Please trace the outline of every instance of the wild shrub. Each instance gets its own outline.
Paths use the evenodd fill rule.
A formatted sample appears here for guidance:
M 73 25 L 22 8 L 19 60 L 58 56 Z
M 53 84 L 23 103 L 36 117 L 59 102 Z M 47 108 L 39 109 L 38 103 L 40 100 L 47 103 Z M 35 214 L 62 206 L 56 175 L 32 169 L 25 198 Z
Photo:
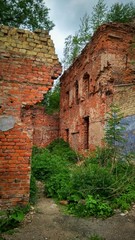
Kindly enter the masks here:
M 62 139 L 57 139 L 53 141 L 47 148 L 52 154 L 55 154 L 59 156 L 64 160 L 73 162 L 77 162 L 78 160 L 78 156 L 80 155 L 77 155 L 75 151 L 74 151 L 70 148 L 69 143 L 66 142 Z
M 58 173 L 54 175 L 51 176 L 47 182 L 46 180 L 45 186 L 45 190 L 48 197 L 53 197 L 58 199 L 59 200 L 67 200 L 68 196 L 70 193 L 71 188 L 70 179 L 70 171 L 66 170 L 68 171 Z
M 77 167 L 79 168 L 75 169 L 73 173 L 71 178 L 72 184 L 72 188 L 76 191 L 81 192 L 82 196 L 85 198 L 88 194 L 92 194 L 94 196 L 99 195 L 102 197 L 109 196 L 111 192 L 110 186 L 114 184 L 115 180 L 114 176 L 113 175 L 109 173 L 108 169 L 104 167 L 100 167 L 98 166 L 100 165 L 91 163 L 87 166 Z
M 32 170 L 33 174 L 37 180 L 44 180 L 44 181 L 50 178 L 51 176 L 56 174 L 62 172 L 64 173 L 68 167 L 68 162 L 63 160 L 64 159 L 60 156 L 59 155 L 50 153 L 48 149 L 45 149 L 42 153 L 33 157 L 32 162 Z
M 20 222 L 22 222 L 26 213 L 30 210 L 30 206 L 28 205 L 25 207 L 15 207 L 15 208 L 4 211 L 0 211 L 0 233 L 7 232 L 13 229 L 18 226 Z
M 30 199 L 29 200 L 30 204 L 35 204 L 37 200 L 37 189 L 36 180 L 34 176 L 33 177 L 33 173 L 31 174 L 30 185 Z
M 93 216 L 105 218 L 106 217 L 111 216 L 116 208 L 123 210 L 129 209 L 135 200 L 135 166 L 129 161 L 125 161 L 124 159 L 113 162 L 114 155 L 113 148 L 107 146 L 103 148 L 97 148 L 96 151 L 86 158 L 81 166 L 76 165 L 75 163 L 78 157 L 75 152 L 71 149 L 67 143 L 60 139 L 53 141 L 46 149 L 34 149 L 35 153 L 33 156 L 32 165 L 32 170 L 36 179 L 45 181 L 45 191 L 48 196 L 60 200 L 67 200 L 68 203 L 67 208 L 69 212 L 75 215 L 84 217 L 89 216 Z

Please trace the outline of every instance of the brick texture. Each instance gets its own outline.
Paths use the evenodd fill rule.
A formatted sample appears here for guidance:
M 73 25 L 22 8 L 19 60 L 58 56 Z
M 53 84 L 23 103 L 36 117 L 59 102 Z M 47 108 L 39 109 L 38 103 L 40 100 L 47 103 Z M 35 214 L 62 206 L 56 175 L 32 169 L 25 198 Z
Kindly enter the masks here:
M 77 151 L 84 153 L 94 149 L 97 145 L 101 147 L 104 134 L 104 128 L 106 120 L 106 113 L 113 102 L 119 106 L 124 115 L 123 121 L 129 124 L 126 134 L 129 140 L 127 146 L 131 146 L 135 150 L 135 126 L 134 122 L 135 116 L 135 63 L 135 51 L 134 47 L 135 43 L 135 26 L 130 24 L 114 24 L 101 25 L 90 42 L 84 49 L 80 55 L 69 69 L 65 71 L 60 80 L 61 86 L 60 115 L 50 116 L 44 113 L 44 108 L 37 104 L 43 99 L 43 95 L 52 87 L 53 80 L 59 76 L 61 72 L 61 67 L 54 49 L 53 43 L 46 31 L 37 30 L 33 33 L 28 31 L 4 26 L 0 26 L 0 120 L 0 203 L 1 207 L 10 207 L 18 204 L 22 205 L 28 203 L 29 199 L 30 171 L 30 164 L 31 150 L 33 145 L 41 147 L 45 147 L 58 136 L 69 142 L 71 146 Z
M 0 102 L 0 128 L 1 126 L 0 135 L 0 203 L 1 207 L 9 207 L 18 204 L 27 204 L 29 200 L 30 170 L 30 162 L 31 150 L 33 143 L 33 132 L 37 133 L 39 125 L 37 116 L 37 128 L 33 129 L 33 125 L 27 124 L 27 122 L 22 115 L 23 109 L 29 109 L 29 107 L 39 102 L 43 99 L 43 95 L 52 87 L 53 81 L 55 79 L 61 74 L 61 67 L 56 54 L 52 40 L 46 31 L 42 30 L 38 30 L 33 33 L 28 31 L 4 26 L 0 26 Z M 39 111 L 40 116 L 42 115 L 40 109 Z M 39 145 L 38 141 L 37 145 Z
M 72 66 L 63 74 L 60 81 L 61 83 L 60 130 L 60 136 L 70 143 L 71 146 L 77 151 L 84 152 L 88 150 L 93 150 L 97 146 L 102 146 L 102 139 L 104 135 L 104 128 L 106 116 L 106 113 L 109 109 L 111 103 L 113 102 L 119 106 L 125 117 L 135 115 L 135 64 L 132 63 L 135 62 L 135 26 L 131 24 L 117 24 L 113 23 L 113 24 L 102 25 L 94 35 L 91 41 L 84 49 L 78 58 L 74 62 Z M 130 125 L 133 134 L 135 131 L 135 126 L 130 121 Z M 133 144 L 135 150 L 135 141 Z
M 45 113 L 45 108 L 41 106 L 30 106 L 29 109 L 27 105 L 27 108 L 22 108 L 22 120 L 27 126 L 27 127 L 31 128 L 32 125 L 33 133 L 33 145 L 36 146 L 40 147 L 44 147 L 48 146 L 51 142 L 59 137 L 59 114 L 57 114 L 49 115 Z

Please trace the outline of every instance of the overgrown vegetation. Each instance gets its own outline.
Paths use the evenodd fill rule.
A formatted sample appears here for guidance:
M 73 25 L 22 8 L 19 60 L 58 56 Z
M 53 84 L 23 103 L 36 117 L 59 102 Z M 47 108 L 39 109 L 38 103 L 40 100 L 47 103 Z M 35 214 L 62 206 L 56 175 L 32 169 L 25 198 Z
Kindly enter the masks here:
M 117 209 L 124 211 L 129 209 L 135 201 L 135 165 L 132 163 L 133 159 L 129 154 L 127 162 L 127 156 L 123 155 L 122 150 L 122 145 L 125 141 L 123 138 L 123 132 L 124 128 L 121 124 L 122 116 L 117 106 L 112 106 L 110 111 L 107 116 L 107 123 L 105 129 L 105 139 L 106 145 L 102 148 L 98 148 L 86 158 L 77 154 L 69 146 L 69 144 L 60 139 L 53 141 L 46 149 L 33 147 L 32 162 L 32 170 L 30 194 L 30 201 L 33 205 L 36 201 L 36 195 L 37 189 L 35 179 L 43 181 L 45 185 L 45 192 L 46 196 L 54 198 L 58 201 L 65 200 L 67 204 L 66 207 L 68 213 L 81 217 L 87 217 L 92 216 L 104 218 L 111 216 L 115 211 Z M 29 211 L 30 205 L 25 208 L 20 208 L 18 207 L 12 210 L 0 212 L 0 233 L 10 230 L 17 226 L 23 219 L 25 213 Z M 90 237 L 90 239 L 103 239 L 100 237 L 95 235 Z M 82 163 L 78 165 L 78 161 Z
M 75 163 L 83 157 L 79 156 L 72 150 L 71 150 L 67 143 L 60 139 L 53 142 L 45 149 L 34 148 L 33 151 L 32 170 L 36 179 L 44 181 L 45 185 L 45 192 L 48 197 L 52 197 L 58 200 L 66 200 L 68 213 L 83 217 L 90 216 L 102 217 L 103 218 L 111 216 L 114 212 L 115 209 L 119 208 L 123 211 L 129 209 L 135 200 L 135 166 L 121 154 L 118 150 L 117 140 L 122 140 L 122 132 L 123 127 L 119 126 L 121 118 L 118 110 L 116 106 L 112 108 L 113 114 L 109 113 L 109 115 L 105 138 L 107 143 L 104 148 L 97 148 L 96 151 L 91 154 L 87 158 L 83 158 L 81 166 Z M 110 140 L 115 136 L 114 141 Z M 110 139 L 109 137 L 109 131 L 110 133 Z
M 29 199 L 30 204 L 34 205 L 36 203 L 37 199 L 37 195 L 38 189 L 37 190 L 36 180 L 33 174 L 33 172 L 31 172 L 30 187 L 30 201 Z
M 30 208 L 30 205 L 25 206 L 27 207 L 16 207 L 12 209 L 0 211 L 0 233 L 1 234 L 4 232 L 9 232 L 9 233 L 13 232 L 13 229 L 17 227 L 18 227 L 18 226 L 23 220 L 26 213 L 29 212 Z M 2 236 L 0 235 L 0 237 Z
M 28 205 L 20 207 L 21 206 L 14 207 L 16 208 L 0 211 L 0 239 L 3 240 L 4 240 L 1 236 L 1 234 L 5 232 L 9 233 L 13 233 L 14 229 L 14 228 L 18 227 L 19 224 L 23 221 L 26 214 L 30 211 L 31 207 L 30 205 L 32 204 L 32 205 L 36 203 L 37 197 L 37 191 L 36 180 L 33 174 L 31 175 L 30 186 L 30 201 Z
M 60 106 L 60 84 L 58 80 L 57 79 L 57 83 L 54 85 L 53 89 L 52 89 L 46 93 L 43 100 L 41 104 L 44 106 L 45 106 L 45 111 L 47 114 L 51 114 L 59 112 Z

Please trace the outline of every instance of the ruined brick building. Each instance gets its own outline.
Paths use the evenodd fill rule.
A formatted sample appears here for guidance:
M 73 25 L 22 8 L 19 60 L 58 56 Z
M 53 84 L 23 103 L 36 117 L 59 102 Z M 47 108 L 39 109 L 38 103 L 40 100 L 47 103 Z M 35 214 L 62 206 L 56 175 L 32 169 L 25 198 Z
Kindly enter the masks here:
M 29 197 L 30 171 L 30 159 L 32 146 L 35 145 L 43 147 L 48 145 L 55 138 L 60 137 L 69 142 L 71 146 L 77 151 L 83 152 L 86 150 L 90 150 L 101 144 L 104 131 L 105 117 L 111 103 L 114 102 L 119 105 L 124 115 L 123 121 L 129 122 L 126 134 L 127 134 L 128 142 L 127 146 L 133 150 L 135 147 L 135 64 L 132 63 L 135 61 L 135 51 L 134 47 L 135 41 L 135 26 L 126 24 L 107 24 L 100 27 L 94 35 L 91 41 L 84 49 L 81 54 L 67 71 L 61 76 L 61 91 L 60 118 L 58 115 L 50 116 L 45 113 L 43 107 L 36 105 L 43 99 L 43 95 L 52 87 L 53 80 L 59 76 L 61 72 L 61 67 L 54 49 L 52 41 L 46 31 L 39 30 L 33 33 L 23 30 L 1 26 L 0 29 L 0 83 L 1 87 L 0 94 L 0 184 L 0 203 L 2 207 L 11 206 L 28 203 Z
M 71 146 L 77 151 L 93 150 L 97 146 L 101 145 L 104 134 L 104 128 L 106 113 L 109 109 L 109 107 L 113 102 L 119 106 L 121 111 L 124 113 L 124 117 L 123 122 L 128 122 L 128 125 L 126 134 L 128 139 L 127 148 L 135 151 L 135 64 L 132 63 L 135 61 L 135 26 L 126 24 L 117 24 L 109 24 L 103 25 L 97 30 L 89 44 L 84 49 L 80 55 L 69 69 L 65 72 L 61 78 L 61 95 L 60 118 L 60 136 L 70 143 Z
M 58 122 L 57 117 L 45 116 L 43 108 L 36 106 L 36 103 L 41 102 L 43 95 L 53 86 L 53 80 L 59 76 L 61 72 L 61 66 L 55 53 L 54 45 L 47 32 L 43 30 L 38 30 L 33 33 L 28 31 L 2 26 L 0 28 L 0 106 L 0 205 L 9 207 L 18 204 L 24 204 L 28 203 L 29 199 L 30 171 L 30 157 L 33 144 L 37 144 L 39 146 L 50 143 L 54 138 L 58 137 Z

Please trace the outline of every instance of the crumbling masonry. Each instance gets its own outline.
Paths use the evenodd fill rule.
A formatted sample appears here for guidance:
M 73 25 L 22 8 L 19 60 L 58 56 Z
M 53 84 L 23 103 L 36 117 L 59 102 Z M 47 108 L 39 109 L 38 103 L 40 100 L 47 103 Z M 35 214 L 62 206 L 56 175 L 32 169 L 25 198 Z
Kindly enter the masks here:
M 56 56 L 53 43 L 47 32 L 42 30 L 38 30 L 33 33 L 28 31 L 14 28 L 10 28 L 5 26 L 0 26 L 0 81 L 1 85 L 0 96 L 0 162 L 0 206 L 9 207 L 18 204 L 27 204 L 29 200 L 30 170 L 30 159 L 33 142 L 33 136 L 39 135 L 37 138 L 39 146 L 40 142 L 38 139 L 40 135 L 39 127 L 43 130 L 43 124 L 45 123 L 47 129 L 44 133 L 48 132 L 50 136 L 49 139 L 42 139 L 42 147 L 45 141 L 48 145 L 55 137 L 58 137 L 58 125 L 57 120 L 50 117 L 46 118 L 42 108 L 32 107 L 43 99 L 43 95 L 52 87 L 53 81 L 55 79 L 61 74 L 61 67 L 58 61 L 57 54 Z M 55 124 L 55 133 L 51 135 L 54 129 L 48 121 L 53 122 L 52 125 Z M 36 126 L 34 129 L 35 124 L 36 122 Z
M 84 49 L 81 54 L 75 61 L 71 67 L 63 74 L 60 81 L 61 87 L 60 119 L 58 115 L 50 116 L 45 114 L 43 107 L 36 105 L 43 99 L 43 95 L 52 87 L 53 79 L 57 78 L 61 72 L 61 67 L 56 56 L 53 44 L 47 32 L 39 30 L 33 33 L 28 31 L 2 26 L 0 28 L 0 84 L 1 82 L 0 101 L 0 170 L 0 203 L 2 207 L 9 207 L 18 204 L 27 204 L 29 200 L 30 168 L 30 158 L 32 145 L 44 147 L 57 137 L 61 137 L 71 145 L 76 151 L 83 152 L 93 150 L 97 146 L 102 145 L 102 139 L 104 135 L 104 129 L 106 114 L 112 102 L 120 106 L 120 108 L 124 115 L 123 121 L 128 122 L 126 134 L 128 140 L 127 145 L 127 150 L 135 150 L 135 50 L 135 26 L 130 24 L 107 24 L 100 27 L 94 35 L 91 41 Z
M 84 49 L 80 55 L 69 69 L 65 72 L 61 78 L 61 96 L 60 119 L 60 136 L 70 143 L 70 144 L 76 151 L 83 152 L 95 149 L 96 146 L 102 146 L 102 139 L 104 135 L 104 129 L 106 113 L 113 102 L 119 106 L 122 113 L 124 113 L 124 119 L 121 121 L 128 122 L 126 136 L 128 140 L 126 145 L 128 150 L 135 150 L 135 25 L 130 24 L 117 24 L 109 24 L 103 25 L 97 30 L 89 44 Z

